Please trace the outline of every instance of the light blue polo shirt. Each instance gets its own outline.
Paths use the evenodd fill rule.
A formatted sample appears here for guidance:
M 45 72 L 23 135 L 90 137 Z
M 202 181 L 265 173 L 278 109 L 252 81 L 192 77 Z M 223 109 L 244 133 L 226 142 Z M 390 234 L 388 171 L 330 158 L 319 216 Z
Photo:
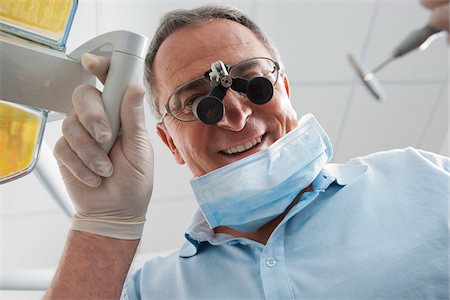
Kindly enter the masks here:
M 345 164 L 328 164 L 313 182 L 313 191 L 304 194 L 271 235 L 266 245 L 243 238 L 237 238 L 224 234 L 215 234 L 208 226 L 201 213 L 197 212 L 186 234 L 187 240 L 179 251 L 166 257 L 158 257 L 149 261 L 129 278 L 123 292 L 123 298 L 130 299 L 292 299 L 449 299 L 449 245 L 448 214 L 450 171 L 449 158 L 410 148 L 373 154 L 363 158 L 354 159 Z

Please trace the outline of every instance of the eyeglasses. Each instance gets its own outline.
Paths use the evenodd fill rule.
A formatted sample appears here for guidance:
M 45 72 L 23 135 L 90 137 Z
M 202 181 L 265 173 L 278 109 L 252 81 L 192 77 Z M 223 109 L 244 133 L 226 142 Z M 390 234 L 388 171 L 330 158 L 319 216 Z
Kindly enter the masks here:
M 176 89 L 169 97 L 160 121 L 164 119 L 165 116 L 170 115 L 179 121 L 190 122 L 198 120 L 193 111 L 192 106 L 195 100 L 208 94 L 215 83 L 207 77 L 206 72 L 204 76 L 197 78 L 186 83 Z M 229 74 L 232 78 L 242 78 L 248 80 L 258 77 L 263 77 L 267 79 L 275 86 L 277 82 L 280 68 L 278 63 L 269 58 L 263 57 L 258 57 L 254 58 L 248 59 L 234 65 L 225 65 L 226 68 Z

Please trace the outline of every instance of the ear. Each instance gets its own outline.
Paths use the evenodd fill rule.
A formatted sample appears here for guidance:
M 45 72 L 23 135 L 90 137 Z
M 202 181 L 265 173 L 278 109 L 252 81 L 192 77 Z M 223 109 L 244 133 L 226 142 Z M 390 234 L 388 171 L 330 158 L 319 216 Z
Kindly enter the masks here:
M 281 76 L 283 80 L 288 97 L 291 98 L 290 86 L 288 78 L 286 74 L 282 73 L 281 72 Z
M 184 164 L 185 162 L 178 150 L 171 137 L 164 125 L 163 123 L 157 123 L 156 127 L 157 133 L 166 146 L 167 146 L 174 156 L 175 159 L 178 164 Z

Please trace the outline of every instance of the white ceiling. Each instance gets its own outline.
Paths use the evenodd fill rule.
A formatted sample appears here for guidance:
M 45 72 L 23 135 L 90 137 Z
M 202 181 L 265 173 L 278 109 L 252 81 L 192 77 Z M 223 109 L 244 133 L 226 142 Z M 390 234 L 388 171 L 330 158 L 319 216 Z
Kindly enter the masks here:
M 376 102 L 358 81 L 346 58 L 346 53 L 351 50 L 367 68 L 372 68 L 385 59 L 396 45 L 409 33 L 425 24 L 430 13 L 415 0 L 389 0 L 267 1 L 243 1 L 221 2 L 234 5 L 244 10 L 269 34 L 281 53 L 292 87 L 292 102 L 299 114 L 313 112 L 328 132 L 333 143 L 335 152 L 334 161 L 342 162 L 352 157 L 386 149 L 412 146 L 448 155 L 448 69 L 448 46 L 445 37 L 438 38 L 425 52 L 416 51 L 394 62 L 378 74 L 388 99 L 382 103 Z M 1 266 L 14 267 L 54 267 L 59 258 L 68 228 L 68 222 L 35 177 L 32 175 L 0 187 Z M 149 129 L 155 152 L 155 185 L 141 252 L 162 251 L 175 248 L 183 239 L 183 232 L 195 207 L 195 201 L 189 185 L 190 174 L 184 166 L 178 166 L 159 140 L 154 129 L 154 120 L 149 120 Z M 68 51 L 100 33 L 125 28 L 151 37 L 161 14 L 173 8 L 188 8 L 212 1 L 80 1 L 68 45 Z M 53 145 L 60 135 L 60 122 L 48 124 L 46 140 Z

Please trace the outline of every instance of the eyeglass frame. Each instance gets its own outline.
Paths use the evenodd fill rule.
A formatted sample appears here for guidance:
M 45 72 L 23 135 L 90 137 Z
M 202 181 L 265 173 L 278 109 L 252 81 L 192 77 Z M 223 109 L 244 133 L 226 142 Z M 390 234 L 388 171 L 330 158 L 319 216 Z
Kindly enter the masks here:
M 165 105 L 164 106 L 164 113 L 160 114 L 159 123 L 162 123 L 165 117 L 168 115 L 172 116 L 175 119 L 182 122 L 190 122 L 199 121 L 198 119 L 190 120 L 182 120 L 177 117 L 170 112 L 169 103 L 172 96 L 181 88 L 189 85 L 197 81 L 202 79 L 206 79 L 212 82 L 207 76 L 209 69 L 205 74 L 189 81 L 179 86 L 169 95 Z M 268 57 L 259 56 L 257 57 L 249 58 L 237 63 L 232 65 L 224 64 L 228 71 L 235 66 L 239 65 L 252 60 L 257 59 L 267 59 L 273 63 L 277 72 L 277 76 L 275 81 L 273 84 L 274 87 L 278 82 L 278 78 L 281 72 L 281 68 L 278 62 Z

